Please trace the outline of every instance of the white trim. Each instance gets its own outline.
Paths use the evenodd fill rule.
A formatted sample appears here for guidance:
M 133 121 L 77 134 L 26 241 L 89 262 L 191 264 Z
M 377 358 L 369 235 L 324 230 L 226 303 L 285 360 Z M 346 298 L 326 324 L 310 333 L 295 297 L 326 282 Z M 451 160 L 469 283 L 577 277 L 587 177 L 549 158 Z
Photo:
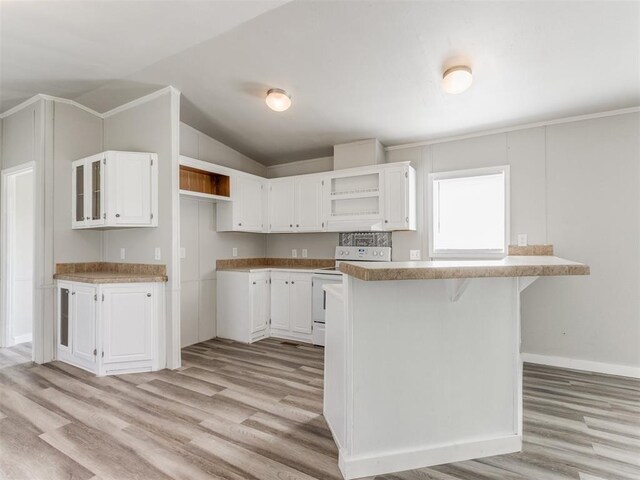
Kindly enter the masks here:
M 541 127 L 595 119 L 640 112 L 640 106 L 631 107 L 607 111 L 562 118 L 543 121 L 507 127 L 479 131 L 467 134 L 437 138 L 436 139 L 396 145 L 385 147 L 385 151 L 391 151 L 450 142 L 480 137 L 497 134 Z
M 339 467 L 346 480 L 408 470 L 461 461 L 517 452 L 522 451 L 522 435 L 507 435 L 498 437 L 459 443 L 426 447 L 422 449 L 381 453 L 375 456 L 347 458 L 343 450 L 339 450 Z
M 172 86 L 168 86 L 161 89 L 121 105 L 101 114 L 101 117 L 104 119 L 119 113 L 126 110 L 140 105 L 155 99 L 165 94 L 166 93 L 170 92 L 174 95 L 180 95 L 180 91 Z
M 129 102 L 102 113 L 96 111 L 76 101 L 69 99 L 40 93 L 0 114 L 0 119 L 7 117 L 40 100 L 47 100 L 72 105 L 98 117 L 104 119 L 128 109 L 155 99 L 168 92 L 181 94 L 174 86 L 168 86 Z
M 168 291 L 170 310 L 166 313 L 170 323 L 167 337 L 170 341 L 164 341 L 168 349 L 166 353 L 166 367 L 172 369 L 180 368 L 181 364 L 181 311 L 180 304 L 181 298 L 180 269 L 181 265 L 180 254 L 180 193 L 179 189 L 180 177 L 180 120 L 180 92 L 172 87 L 169 87 L 162 92 L 170 92 L 171 147 L 171 234 L 171 270 Z
M 34 192 L 36 187 L 36 161 L 31 161 L 15 166 L 0 170 L 0 212 L 1 216 L 0 227 L 0 307 L 0 346 L 6 347 L 13 346 L 20 337 L 13 337 L 12 324 L 8 320 L 12 304 L 12 284 L 8 281 L 12 278 L 11 265 L 8 260 L 12 245 L 9 241 L 8 225 L 13 220 L 10 212 L 14 203 L 8 196 L 9 192 L 8 185 L 9 177 L 31 172 L 33 176 L 32 180 Z M 33 223 L 34 221 L 34 232 L 36 228 L 36 210 L 37 206 L 34 201 Z M 35 288 L 36 284 L 35 271 L 35 244 L 34 246 L 34 277 L 33 281 L 35 301 Z M 34 320 L 36 317 L 35 302 L 32 306 Z M 34 326 L 32 323 L 32 331 Z
M 510 165 L 497 165 L 497 166 L 469 169 L 465 169 L 442 172 L 431 172 L 427 174 L 427 221 L 429 258 L 502 258 L 508 254 L 508 248 L 510 236 Z M 505 191 L 505 207 L 504 218 L 505 226 L 503 250 L 499 251 L 479 250 L 457 250 L 435 251 L 434 244 L 434 231 L 433 224 L 434 220 L 433 209 L 433 184 L 434 180 L 491 175 L 496 174 L 504 174 Z
M 640 378 L 640 367 L 628 365 L 615 364 L 563 357 L 552 356 L 528 353 L 522 353 L 521 357 L 524 363 L 529 363 L 563 368 L 582 371 L 635 378 Z
M 18 336 L 14 337 L 13 342 L 14 346 L 15 345 L 32 341 L 32 334 L 25 334 Z

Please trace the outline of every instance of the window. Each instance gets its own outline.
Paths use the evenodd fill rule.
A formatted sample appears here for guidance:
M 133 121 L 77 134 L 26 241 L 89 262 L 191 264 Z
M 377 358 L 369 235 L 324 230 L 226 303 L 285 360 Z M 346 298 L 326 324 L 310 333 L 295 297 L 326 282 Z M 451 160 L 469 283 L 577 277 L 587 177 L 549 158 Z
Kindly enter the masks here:
M 430 208 L 429 236 L 430 242 L 430 257 L 503 257 L 506 253 L 508 235 L 509 201 L 509 166 L 496 167 L 429 174 Z

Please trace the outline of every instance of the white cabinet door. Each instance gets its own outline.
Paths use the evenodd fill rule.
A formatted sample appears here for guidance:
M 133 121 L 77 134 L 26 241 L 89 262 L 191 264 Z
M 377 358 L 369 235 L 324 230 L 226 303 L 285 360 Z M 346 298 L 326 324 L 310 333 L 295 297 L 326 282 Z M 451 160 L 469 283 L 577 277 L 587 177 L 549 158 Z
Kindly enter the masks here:
M 301 232 L 313 232 L 322 231 L 324 226 L 322 213 L 323 193 L 323 178 L 315 176 L 310 176 L 306 177 L 301 177 L 295 181 L 295 230 Z
M 95 351 L 96 347 L 96 327 L 97 321 L 96 314 L 97 288 L 91 285 L 75 284 L 72 290 L 72 312 L 71 316 L 72 346 L 72 352 L 75 358 L 82 363 L 91 364 L 95 363 L 96 359 Z
M 106 168 L 108 177 L 109 199 L 108 217 L 113 225 L 137 225 L 142 226 L 151 224 L 153 219 L 152 214 L 152 155 L 144 153 L 111 152 L 107 153 Z
M 290 303 L 290 295 L 289 274 L 282 272 L 272 272 L 271 277 L 271 325 L 272 329 L 284 330 L 289 331 L 290 327 L 290 319 L 289 315 Z
M 103 335 L 104 363 L 129 362 L 134 361 L 151 360 L 153 355 L 153 302 L 151 288 L 148 284 L 129 284 L 125 285 L 109 285 L 103 287 L 104 298 L 103 315 Z
M 262 197 L 264 185 L 257 177 L 239 176 L 236 183 L 238 191 L 234 194 L 233 201 L 238 202 L 235 206 L 237 214 L 237 230 L 243 231 L 258 232 L 262 231 L 263 227 L 263 202 Z
M 310 274 L 296 273 L 290 274 L 290 317 L 291 331 L 296 333 L 307 334 L 312 334 L 312 287 Z
M 269 203 L 270 219 L 270 231 L 275 232 L 290 232 L 294 231 L 294 197 L 295 181 L 291 179 L 280 180 L 272 181 L 270 187 Z
M 408 167 L 401 167 L 397 168 L 389 168 L 385 173 L 385 187 L 384 191 L 385 201 L 385 229 L 390 230 L 408 228 L 409 219 L 408 217 L 407 192 L 408 180 Z
M 86 167 L 86 161 L 83 159 L 72 162 L 72 228 L 80 228 L 85 227 L 88 220 L 87 207 L 87 202 L 85 197 L 86 189 L 86 180 L 87 176 Z
M 86 225 L 90 227 L 102 226 L 106 223 L 105 204 L 105 184 L 104 169 L 106 160 L 104 155 L 98 155 L 87 159 L 85 167 L 85 194 L 86 216 Z
M 270 299 L 269 278 L 269 274 L 253 274 L 250 276 L 251 316 L 251 333 L 253 334 L 265 330 L 268 326 L 270 314 Z
M 57 285 L 57 349 L 71 353 L 72 351 L 72 317 L 73 313 L 72 294 L 73 286 L 69 283 L 59 281 Z

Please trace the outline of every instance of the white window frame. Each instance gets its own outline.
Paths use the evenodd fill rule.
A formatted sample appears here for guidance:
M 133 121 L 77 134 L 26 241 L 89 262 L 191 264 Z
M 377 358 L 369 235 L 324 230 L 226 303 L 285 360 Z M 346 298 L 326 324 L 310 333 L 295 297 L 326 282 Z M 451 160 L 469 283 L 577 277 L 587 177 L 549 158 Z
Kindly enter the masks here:
M 510 236 L 510 169 L 509 165 L 496 166 L 481 168 L 432 173 L 428 174 L 428 188 L 427 197 L 429 252 L 430 258 L 502 258 L 507 255 L 508 244 Z M 478 249 L 468 250 L 434 250 L 434 234 L 433 187 L 434 181 L 445 179 L 472 177 L 496 174 L 504 174 L 505 190 L 505 232 L 503 244 L 503 248 L 499 250 Z

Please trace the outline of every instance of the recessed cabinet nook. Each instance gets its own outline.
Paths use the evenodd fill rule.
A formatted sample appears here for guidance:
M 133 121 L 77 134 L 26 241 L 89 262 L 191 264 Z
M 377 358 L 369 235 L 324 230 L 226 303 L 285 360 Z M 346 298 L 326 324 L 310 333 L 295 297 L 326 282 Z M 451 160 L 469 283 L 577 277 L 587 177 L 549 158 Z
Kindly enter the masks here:
M 416 182 L 415 171 L 408 162 L 391 163 L 352 168 L 322 173 L 267 179 L 213 164 L 181 156 L 180 160 L 181 184 L 180 194 L 217 202 L 217 231 L 239 231 L 263 233 L 277 233 L 416 230 Z M 216 190 L 212 185 L 223 184 L 224 188 Z
M 158 199 L 158 168 L 157 153 L 134 152 L 108 151 L 72 162 L 72 229 L 100 228 L 157 227 L 158 217 L 157 213 Z

